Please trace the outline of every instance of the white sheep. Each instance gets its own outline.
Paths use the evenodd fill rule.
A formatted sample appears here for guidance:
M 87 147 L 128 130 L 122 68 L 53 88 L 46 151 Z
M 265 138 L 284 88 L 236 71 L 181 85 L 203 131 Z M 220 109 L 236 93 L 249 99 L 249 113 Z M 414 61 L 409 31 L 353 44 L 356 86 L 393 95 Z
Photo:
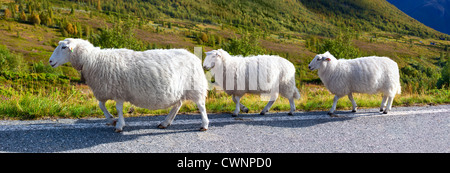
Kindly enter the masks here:
M 203 68 L 207 70 L 211 69 L 211 73 L 215 76 L 215 81 L 227 94 L 232 95 L 232 99 L 236 104 L 236 108 L 232 115 L 237 117 L 241 107 L 243 111 L 248 112 L 248 108 L 240 103 L 240 99 L 245 93 L 256 94 L 270 94 L 270 100 L 260 114 L 264 115 L 271 107 L 280 94 L 284 97 L 288 98 L 290 103 L 290 110 L 289 115 L 292 115 L 295 109 L 294 99 L 299 99 L 300 95 L 297 88 L 295 86 L 295 68 L 293 64 L 287 60 L 278 56 L 262 55 L 245 57 L 239 56 L 232 56 L 222 49 L 218 49 L 206 53 L 206 57 L 203 64 Z
M 396 62 L 386 57 L 378 57 L 374 56 L 368 57 L 363 57 L 349 60 L 343 59 L 337 59 L 327 51 L 326 53 L 317 55 L 315 57 L 309 64 L 309 69 L 314 70 L 318 69 L 318 74 L 321 80 L 329 91 L 335 95 L 332 107 L 328 114 L 331 116 L 336 116 L 334 113 L 338 99 L 346 95 L 347 95 L 352 103 L 352 112 L 356 112 L 357 108 L 357 105 L 353 98 L 352 93 L 364 93 L 373 94 L 381 92 L 383 93 L 383 97 L 380 109 L 380 113 L 388 102 L 387 106 L 383 113 L 386 114 L 391 110 L 392 103 L 395 95 L 401 93 L 399 70 Z
M 50 65 L 55 68 L 67 62 L 71 62 L 72 66 L 79 71 L 80 71 L 87 84 L 92 90 L 95 96 L 99 101 L 99 106 L 103 112 L 108 122 L 107 125 L 115 125 L 115 132 L 121 132 L 125 124 L 123 116 L 123 102 L 127 101 L 137 106 L 149 109 L 163 109 L 173 106 L 166 119 L 157 127 L 165 128 L 171 124 L 182 105 L 182 100 L 191 100 L 196 103 L 201 114 L 202 121 L 201 130 L 207 130 L 209 121 L 207 117 L 205 106 L 205 101 L 207 94 L 207 81 L 201 66 L 201 60 L 191 53 L 183 49 L 135 51 L 126 49 L 101 49 L 82 39 L 73 39 L 69 38 L 59 42 L 49 60 Z M 106 100 L 115 100 L 119 119 L 114 121 L 112 116 L 105 107 Z

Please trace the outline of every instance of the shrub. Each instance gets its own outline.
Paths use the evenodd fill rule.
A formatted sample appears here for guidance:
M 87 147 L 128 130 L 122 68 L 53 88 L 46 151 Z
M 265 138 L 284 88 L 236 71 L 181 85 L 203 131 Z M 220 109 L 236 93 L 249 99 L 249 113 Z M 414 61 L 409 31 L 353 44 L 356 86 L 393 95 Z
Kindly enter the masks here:
M 206 34 L 202 32 L 200 38 L 204 43 L 207 43 L 208 42 L 208 38 L 207 34 Z
M 40 15 L 36 13 L 32 13 L 29 20 L 31 21 L 28 21 L 35 25 L 40 25 L 41 21 L 39 16 Z
M 228 43 L 224 45 L 223 49 L 225 50 L 232 55 L 244 55 L 242 56 L 254 55 L 265 54 L 267 51 L 259 45 L 259 40 L 257 36 L 246 33 L 247 34 L 243 34 L 241 38 L 236 38 L 232 40 Z
M 22 10 L 21 14 L 20 15 L 20 21 L 25 22 L 27 21 L 27 17 L 24 11 Z
M 450 88 L 450 59 L 447 59 L 447 63 L 445 65 L 441 70 L 441 76 L 438 81 L 437 83 L 437 87 L 441 89 L 442 88 Z
M 72 35 L 77 33 L 75 33 L 75 28 L 74 27 L 71 23 L 67 23 L 65 27 L 65 29 L 68 33 Z
M 3 71 L 20 71 L 24 69 L 24 61 L 22 56 L 20 55 L 10 53 L 9 49 L 5 46 L 4 45 L 0 45 L 0 72 Z
M 91 36 L 89 40 L 92 43 L 96 46 L 99 46 L 103 48 L 126 48 L 140 51 L 145 50 L 148 46 L 146 45 L 141 41 L 135 38 L 133 30 L 131 26 L 125 25 L 119 25 L 114 25 L 113 29 L 102 29 L 100 33 L 97 35 Z
M 12 13 L 11 12 L 7 7 L 4 11 L 4 17 L 5 19 L 10 18 L 12 17 Z
M 340 34 L 339 36 L 338 36 L 334 39 L 326 39 L 322 41 L 321 41 L 316 45 L 314 45 L 316 49 L 316 53 L 323 53 L 327 51 L 328 51 L 338 59 L 344 58 L 345 59 L 352 59 L 363 56 L 362 55 L 362 53 L 358 48 L 354 47 L 351 38 L 351 36 L 347 34 L 347 35 Z

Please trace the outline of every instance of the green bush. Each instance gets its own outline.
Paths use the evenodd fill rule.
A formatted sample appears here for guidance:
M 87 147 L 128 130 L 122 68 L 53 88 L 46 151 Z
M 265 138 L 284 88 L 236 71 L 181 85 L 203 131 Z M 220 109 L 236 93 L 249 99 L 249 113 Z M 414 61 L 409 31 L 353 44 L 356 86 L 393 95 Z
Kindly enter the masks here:
M 408 93 L 421 93 L 428 90 L 433 89 L 435 89 L 439 78 L 439 73 L 437 69 L 434 69 L 430 67 L 426 67 L 422 64 L 418 63 L 412 63 L 408 65 L 400 68 L 400 78 L 402 85 L 402 90 L 407 92 Z
M 353 46 L 352 39 L 350 35 L 348 34 L 340 34 L 340 35 L 333 39 L 325 39 L 321 41 L 320 41 L 316 44 L 314 44 L 316 53 L 320 53 L 320 54 L 325 52 L 328 51 L 338 59 L 344 58 L 345 59 L 352 59 L 363 56 L 363 53 L 357 48 Z
M 223 45 L 225 46 L 222 48 L 232 55 L 244 55 L 242 56 L 254 55 L 265 54 L 267 51 L 259 45 L 259 40 L 257 36 L 246 33 L 241 36 L 241 38 L 236 38 L 232 40 L 228 43 Z
M 126 48 L 140 51 L 145 50 L 148 46 L 134 36 L 133 27 L 129 25 L 125 25 L 117 24 L 119 25 L 115 25 L 112 29 L 106 28 L 107 29 L 102 29 L 98 35 L 95 35 L 92 37 L 88 40 L 96 46 L 98 46 L 102 48 Z
M 15 54 L 10 53 L 9 49 L 4 45 L 0 45 L 0 72 L 3 71 L 22 71 L 25 67 L 23 58 L 21 55 Z
M 437 83 L 437 87 L 440 88 L 450 88 L 450 57 L 449 59 L 448 57 L 447 62 L 443 68 L 441 70 L 441 76 L 438 81 Z

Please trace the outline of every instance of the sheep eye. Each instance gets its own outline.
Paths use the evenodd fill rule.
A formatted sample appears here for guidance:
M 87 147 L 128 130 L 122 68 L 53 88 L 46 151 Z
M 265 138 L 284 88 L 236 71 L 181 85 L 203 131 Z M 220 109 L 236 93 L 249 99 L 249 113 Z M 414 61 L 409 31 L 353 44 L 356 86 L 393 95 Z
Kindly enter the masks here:
M 68 47 L 67 46 L 63 46 L 60 48 L 64 49 Z
M 317 59 L 317 61 L 321 61 L 321 59 Z

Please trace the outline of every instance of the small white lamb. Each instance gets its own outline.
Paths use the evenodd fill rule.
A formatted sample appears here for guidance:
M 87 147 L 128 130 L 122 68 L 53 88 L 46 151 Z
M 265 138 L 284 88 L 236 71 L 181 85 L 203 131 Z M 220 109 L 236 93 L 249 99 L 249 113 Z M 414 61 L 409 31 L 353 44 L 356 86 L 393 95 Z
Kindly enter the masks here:
M 166 119 L 157 127 L 165 128 L 171 124 L 182 105 L 182 101 L 187 100 L 191 100 L 196 103 L 201 114 L 202 120 L 201 130 L 207 130 L 209 122 L 206 111 L 205 105 L 205 101 L 207 94 L 207 81 L 201 65 L 201 60 L 191 53 L 183 49 L 151 50 L 141 52 L 127 49 L 101 49 L 82 39 L 73 39 L 69 38 L 62 41 L 60 41 L 49 60 L 50 65 L 55 68 L 67 62 L 71 62 L 72 66 L 79 71 L 80 71 L 87 84 L 92 90 L 95 96 L 99 101 L 99 105 L 110 125 L 115 125 L 115 132 L 121 132 L 125 124 L 123 116 L 123 102 L 127 101 L 137 106 L 150 109 L 163 109 L 173 106 Z M 108 111 L 105 106 L 106 100 L 115 100 L 118 114 L 118 122 L 112 119 L 113 117 Z
M 240 103 L 240 99 L 245 93 L 256 94 L 270 94 L 270 100 L 260 114 L 264 115 L 271 107 L 280 94 L 284 97 L 288 98 L 290 103 L 290 110 L 289 115 L 292 115 L 295 109 L 294 99 L 300 99 L 300 94 L 295 85 L 295 68 L 293 64 L 287 60 L 278 56 L 266 55 L 251 56 L 247 57 L 237 56 L 232 56 L 222 49 L 206 52 L 206 57 L 204 61 L 203 68 L 207 70 L 211 69 L 211 73 L 215 76 L 215 81 L 227 94 L 232 95 L 232 99 L 236 104 L 236 108 L 232 115 L 237 117 L 241 107 L 243 111 L 248 112 L 248 108 Z
M 343 59 L 337 59 L 327 51 L 326 53 L 317 55 L 315 57 L 309 64 L 309 69 L 314 70 L 318 69 L 318 75 L 328 90 L 335 95 L 333 102 L 333 105 L 328 114 L 331 116 L 337 116 L 332 113 L 334 113 L 338 99 L 346 95 L 347 95 L 351 102 L 353 107 L 352 112 L 356 112 L 357 108 L 357 105 L 352 96 L 352 93 L 366 93 L 373 94 L 381 92 L 383 93 L 383 97 L 380 109 L 380 113 L 386 105 L 387 100 L 387 106 L 383 113 L 386 114 L 391 110 L 392 103 L 395 95 L 401 93 L 400 78 L 398 66 L 396 62 L 386 57 L 377 57 L 375 56 L 358 58 L 349 60 Z

